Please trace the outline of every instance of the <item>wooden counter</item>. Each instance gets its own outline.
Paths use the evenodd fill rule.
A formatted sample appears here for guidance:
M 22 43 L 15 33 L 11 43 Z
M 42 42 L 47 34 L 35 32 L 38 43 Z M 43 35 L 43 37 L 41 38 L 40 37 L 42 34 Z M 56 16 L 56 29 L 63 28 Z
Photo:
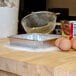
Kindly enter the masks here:
M 36 53 L 25 52 L 16 50 L 17 51 L 9 49 L 6 47 L 4 47 L 4 44 L 10 40 L 6 39 L 1 39 L 0 42 L 0 70 L 6 71 L 9 72 L 16 74 L 18 74 L 20 76 L 76 76 L 76 51 L 71 49 L 69 52 L 62 52 L 56 51 L 52 52 Z

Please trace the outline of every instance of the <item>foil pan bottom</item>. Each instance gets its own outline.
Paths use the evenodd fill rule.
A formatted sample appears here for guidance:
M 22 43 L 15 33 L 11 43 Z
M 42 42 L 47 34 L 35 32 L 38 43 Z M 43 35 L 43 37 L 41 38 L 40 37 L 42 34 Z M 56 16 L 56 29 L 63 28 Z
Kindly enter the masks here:
M 12 45 L 8 43 L 7 44 L 6 42 L 5 47 L 10 49 L 14 51 L 19 51 L 32 52 L 49 52 L 56 51 L 60 51 L 60 49 L 54 46 L 47 47 L 43 48 L 30 48 L 26 46 L 24 47 L 22 46 Z

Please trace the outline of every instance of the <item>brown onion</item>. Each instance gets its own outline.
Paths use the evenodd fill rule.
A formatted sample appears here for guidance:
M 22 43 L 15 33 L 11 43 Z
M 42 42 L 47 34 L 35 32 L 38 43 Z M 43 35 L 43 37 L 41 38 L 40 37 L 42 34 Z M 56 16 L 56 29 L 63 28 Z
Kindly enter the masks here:
M 76 38 L 72 38 L 71 43 L 73 49 L 76 49 Z
M 65 38 L 66 39 L 62 39 L 60 42 L 60 45 L 59 46 L 61 50 L 65 51 L 69 51 L 71 47 L 71 41 L 69 39 Z

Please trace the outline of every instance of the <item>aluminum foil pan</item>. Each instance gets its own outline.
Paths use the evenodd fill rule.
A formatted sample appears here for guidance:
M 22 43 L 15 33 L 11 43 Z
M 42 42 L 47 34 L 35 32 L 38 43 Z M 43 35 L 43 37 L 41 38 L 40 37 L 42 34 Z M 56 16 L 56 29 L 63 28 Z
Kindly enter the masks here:
M 41 48 L 47 48 L 55 45 L 54 44 L 55 39 L 61 37 L 61 35 L 56 35 L 50 34 L 52 35 L 48 34 L 34 33 L 31 34 L 27 34 L 17 35 L 9 37 L 10 43 L 10 45 L 22 46 L 23 47 L 32 48 L 36 49 Z

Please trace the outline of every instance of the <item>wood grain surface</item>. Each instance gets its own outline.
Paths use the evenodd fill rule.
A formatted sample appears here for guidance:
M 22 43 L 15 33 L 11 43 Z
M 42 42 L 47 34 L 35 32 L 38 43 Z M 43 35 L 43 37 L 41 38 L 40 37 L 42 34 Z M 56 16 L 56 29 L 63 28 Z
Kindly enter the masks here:
M 63 52 L 59 51 L 49 52 L 40 53 L 21 51 L 15 50 L 17 51 L 15 51 L 3 46 L 6 42 L 10 42 L 9 41 L 8 39 L 2 39 L 4 40 L 0 40 L 0 52 L 1 50 L 0 57 L 0 70 L 2 70 L 13 73 L 17 74 L 21 76 L 76 76 L 76 51 L 72 49 L 68 52 Z
M 8 72 L 0 70 L 0 76 L 20 76 L 9 72 Z

